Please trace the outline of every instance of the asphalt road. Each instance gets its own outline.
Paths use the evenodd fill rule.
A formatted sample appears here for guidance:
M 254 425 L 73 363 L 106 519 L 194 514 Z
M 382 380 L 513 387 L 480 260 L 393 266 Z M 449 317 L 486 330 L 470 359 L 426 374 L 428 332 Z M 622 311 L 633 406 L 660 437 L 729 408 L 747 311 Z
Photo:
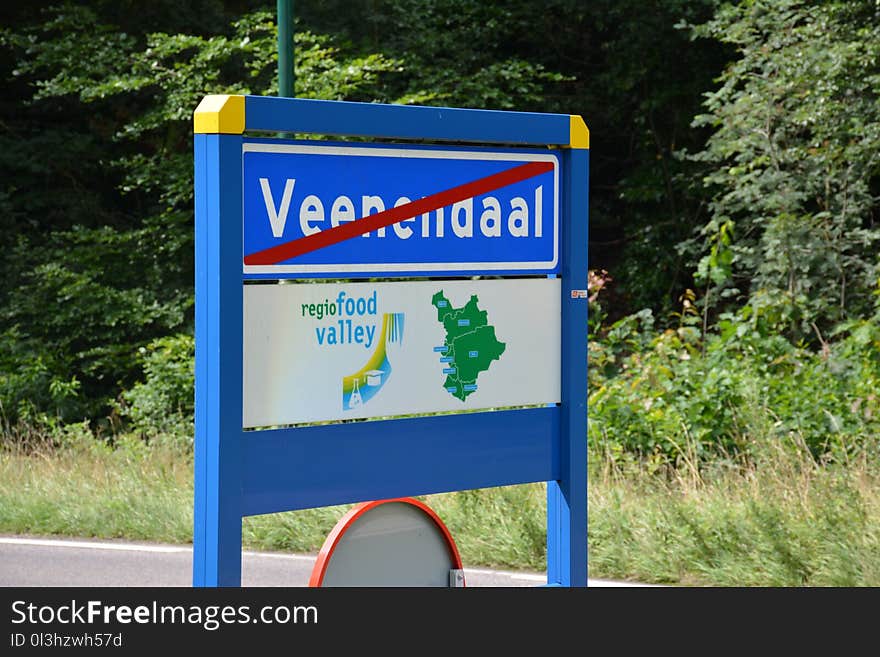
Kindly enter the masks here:
M 191 586 L 192 548 L 183 546 L 103 541 L 46 539 L 17 537 L 0 537 L 0 587 L 52 586 L 109 587 L 163 586 L 174 587 Z M 242 562 L 242 585 L 250 587 L 301 587 L 307 585 L 315 560 L 315 555 L 244 552 Z M 546 574 L 538 573 L 498 571 L 485 569 L 465 569 L 466 586 L 475 587 L 532 587 L 544 584 Z M 590 586 L 634 586 L 626 583 L 589 580 Z

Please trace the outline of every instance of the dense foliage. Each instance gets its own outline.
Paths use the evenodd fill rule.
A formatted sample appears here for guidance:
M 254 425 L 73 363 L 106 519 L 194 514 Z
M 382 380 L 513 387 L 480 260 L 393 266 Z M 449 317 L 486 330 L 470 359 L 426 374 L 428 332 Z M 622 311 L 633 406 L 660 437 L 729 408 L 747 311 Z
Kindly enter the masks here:
M 697 273 L 711 289 L 758 298 L 766 316 L 773 312 L 779 329 L 794 339 L 810 336 L 847 318 L 869 314 L 880 271 L 880 219 L 877 202 L 880 167 L 880 4 L 869 2 L 802 3 L 792 0 L 761 0 L 723 8 L 713 20 L 697 32 L 735 45 L 740 56 L 722 72 L 720 88 L 707 95 L 706 110 L 695 122 L 715 129 L 698 159 L 711 165 L 705 178 L 710 194 L 710 218 L 703 231 L 711 246 Z
M 299 97 L 582 113 L 591 129 L 591 304 L 590 439 L 596 449 L 663 460 L 748 451 L 751 431 L 799 437 L 817 454 L 848 453 L 877 432 L 880 335 L 878 308 L 880 157 L 880 6 L 873 0 L 806 2 L 795 0 L 678 0 L 648 4 L 635 0 L 502 0 L 331 0 L 296 2 L 296 92 Z M 130 427 L 146 435 L 190 435 L 192 416 L 193 267 L 191 113 L 205 93 L 276 94 L 274 3 L 256 0 L 39 2 L 0 8 L 0 71 L 7 89 L 0 103 L 0 243 L 7 255 L 0 267 L 0 413 L 4 422 L 62 423 L 87 420 L 100 435 Z
M 757 441 L 795 441 L 816 457 L 846 458 L 865 449 L 880 457 L 880 328 L 880 303 L 873 317 L 844 323 L 818 350 L 792 342 L 774 331 L 749 305 L 737 313 L 725 313 L 716 330 L 701 340 L 695 308 L 686 298 L 680 324 L 659 330 L 649 309 L 615 322 L 604 337 L 590 344 L 590 413 L 589 438 L 594 448 L 614 460 L 639 455 L 659 464 L 696 462 L 721 456 L 732 460 L 751 453 Z
M 793 0 L 757 0 L 721 7 L 713 19 L 693 33 L 735 45 L 737 56 L 719 76 L 720 87 L 705 94 L 705 111 L 693 121 L 714 131 L 693 160 L 706 164 L 704 181 L 709 220 L 680 249 L 694 254 L 694 275 L 701 297 L 688 290 L 680 297 L 681 309 L 660 321 L 647 309 L 610 325 L 591 345 L 590 439 L 595 447 L 665 460 L 747 453 L 755 437 L 795 438 L 816 455 L 843 457 L 854 451 L 877 448 L 880 425 L 877 390 L 880 374 L 880 104 L 880 7 L 874 2 L 804 3 Z

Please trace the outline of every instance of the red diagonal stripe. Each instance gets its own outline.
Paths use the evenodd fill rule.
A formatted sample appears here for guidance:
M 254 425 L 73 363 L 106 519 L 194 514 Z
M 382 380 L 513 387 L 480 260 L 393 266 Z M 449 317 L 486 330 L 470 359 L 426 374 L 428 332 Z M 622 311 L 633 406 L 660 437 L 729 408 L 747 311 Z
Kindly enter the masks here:
M 429 196 L 403 205 L 325 230 L 244 256 L 244 265 L 272 265 L 352 238 L 446 206 L 551 171 L 553 167 L 552 162 L 530 162 Z

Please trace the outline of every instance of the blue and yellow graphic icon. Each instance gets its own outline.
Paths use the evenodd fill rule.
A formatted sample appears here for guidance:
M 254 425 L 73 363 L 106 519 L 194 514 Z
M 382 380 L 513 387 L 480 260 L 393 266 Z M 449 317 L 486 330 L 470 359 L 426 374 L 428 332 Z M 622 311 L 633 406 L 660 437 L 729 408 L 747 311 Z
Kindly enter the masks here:
M 354 374 L 343 377 L 342 386 L 342 402 L 343 410 L 351 410 L 359 407 L 366 403 L 375 396 L 388 380 L 392 371 L 392 367 L 388 357 L 387 345 L 393 343 L 402 344 L 404 327 L 404 313 L 385 313 L 383 317 L 382 329 L 374 351 L 365 365 Z

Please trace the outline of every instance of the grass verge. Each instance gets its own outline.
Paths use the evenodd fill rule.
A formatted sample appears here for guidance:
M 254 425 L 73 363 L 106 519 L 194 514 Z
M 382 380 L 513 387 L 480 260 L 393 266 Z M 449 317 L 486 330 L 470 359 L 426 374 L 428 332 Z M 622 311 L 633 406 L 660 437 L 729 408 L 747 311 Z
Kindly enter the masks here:
M 689 466 L 663 472 L 649 472 L 644 465 L 622 468 L 610 466 L 607 461 L 593 473 L 589 487 L 591 574 L 649 582 L 718 586 L 880 586 L 880 474 L 876 461 L 865 454 L 842 463 L 817 464 L 806 449 L 778 444 L 767 448 L 758 461 L 747 464 L 718 463 L 701 471 Z
M 173 543 L 191 543 L 193 514 L 192 457 L 173 447 L 160 444 L 148 446 L 136 438 L 121 437 L 113 449 L 85 434 L 68 436 L 61 448 L 0 449 L 0 533 L 125 539 Z M 538 569 L 544 568 L 544 494 L 542 484 L 436 495 L 423 498 L 443 519 L 455 538 L 466 565 Z M 242 541 L 246 549 L 304 552 L 317 552 L 329 532 L 350 506 L 337 506 L 244 518 Z
M 698 468 L 686 462 L 675 469 L 633 464 L 622 466 L 609 459 L 593 458 L 589 483 L 590 576 L 687 585 L 742 586 L 880 586 L 880 466 L 865 454 L 837 463 L 816 463 L 806 449 L 778 444 L 768 447 L 748 464 L 719 462 Z M 184 543 L 192 541 L 192 462 L 177 449 L 155 445 L 147 448 L 139 439 L 120 440 L 113 450 L 90 438 L 53 449 L 0 450 L 0 533 L 58 535 Z M 468 566 L 544 569 L 545 514 L 543 485 L 536 484 L 430 496 L 426 499 L 449 527 Z M 242 527 L 245 548 L 315 552 L 347 507 L 326 508 L 246 518 Z

